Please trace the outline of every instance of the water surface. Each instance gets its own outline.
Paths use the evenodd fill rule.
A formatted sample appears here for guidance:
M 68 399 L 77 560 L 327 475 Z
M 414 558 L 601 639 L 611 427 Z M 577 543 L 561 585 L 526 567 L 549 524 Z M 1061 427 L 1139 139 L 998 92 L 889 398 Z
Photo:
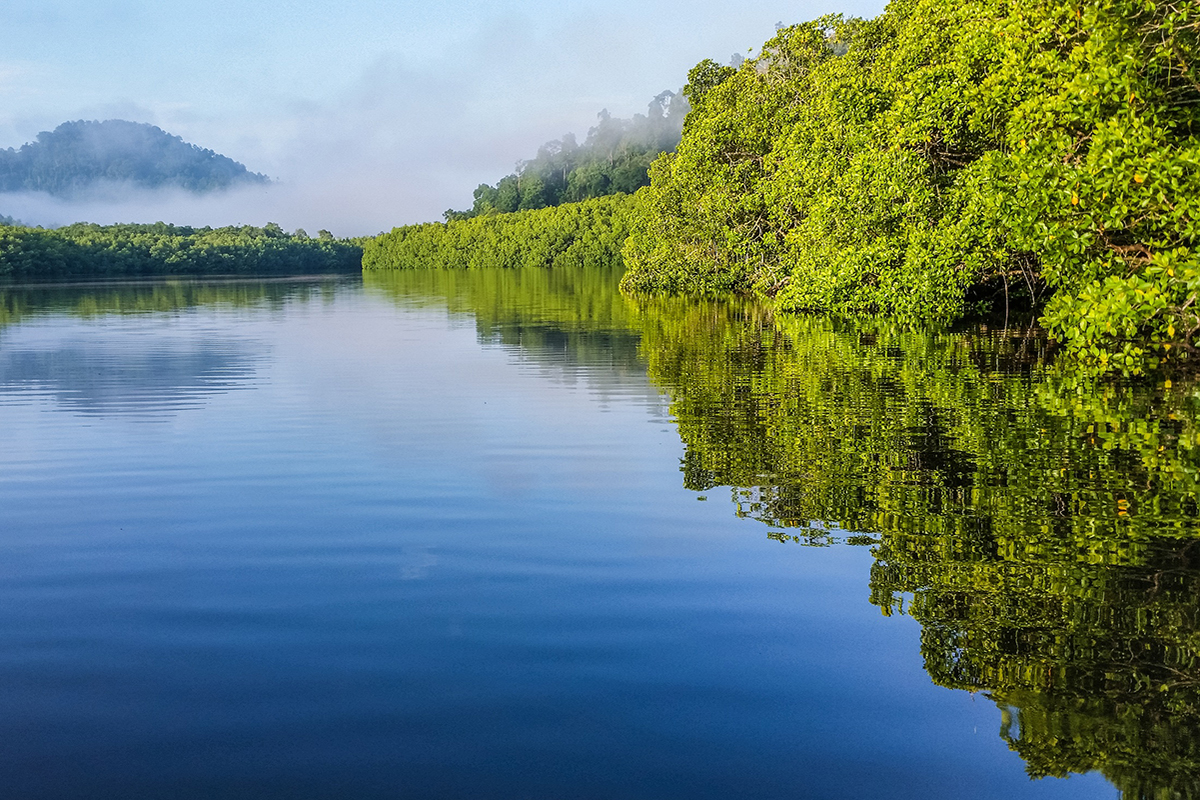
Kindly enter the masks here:
M 1092 386 L 1053 362 L 1036 330 L 915 331 L 814 319 L 780 319 L 753 303 L 622 299 L 610 272 L 409 272 L 365 279 L 130 284 L 4 290 L 0 307 L 0 619 L 0 779 L 14 797 L 175 798 L 664 798 L 1191 797 L 1199 774 L 1200 578 L 1196 565 L 1196 394 L 1192 385 Z

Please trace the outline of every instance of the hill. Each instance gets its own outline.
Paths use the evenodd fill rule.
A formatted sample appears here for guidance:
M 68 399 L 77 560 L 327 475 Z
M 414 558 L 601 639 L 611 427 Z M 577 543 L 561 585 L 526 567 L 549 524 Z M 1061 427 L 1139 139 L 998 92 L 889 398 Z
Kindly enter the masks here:
M 267 176 L 250 172 L 244 165 L 225 156 L 189 143 L 152 125 L 121 120 L 66 122 L 51 132 L 40 132 L 36 140 L 17 149 L 0 149 L 0 192 L 41 191 L 60 196 L 69 196 L 102 183 L 126 183 L 145 188 L 176 187 L 199 193 L 225 189 L 238 184 L 269 183 Z
M 689 105 L 683 96 L 669 90 L 662 92 L 651 101 L 645 115 L 637 114 L 630 120 L 614 118 L 605 110 L 598 115 L 598 124 L 590 129 L 584 142 L 580 144 L 572 133 L 544 144 L 533 159 L 519 162 L 515 172 L 501 179 L 495 186 L 482 184 L 475 190 L 473 207 L 466 211 L 447 210 L 444 215 L 448 221 L 522 210 L 533 210 L 610 195 L 630 193 L 649 184 L 648 167 L 662 152 L 672 152 L 679 143 Z

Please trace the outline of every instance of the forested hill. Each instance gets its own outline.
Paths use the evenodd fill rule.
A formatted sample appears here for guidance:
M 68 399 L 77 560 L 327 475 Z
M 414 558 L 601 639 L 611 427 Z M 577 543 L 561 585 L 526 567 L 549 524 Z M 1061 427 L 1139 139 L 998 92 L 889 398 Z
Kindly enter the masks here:
M 590 129 L 584 142 L 580 145 L 573 133 L 541 146 L 533 159 L 519 162 L 516 172 L 503 178 L 495 185 L 482 184 L 474 191 L 474 204 L 469 211 L 448 210 L 444 215 L 447 220 L 469 218 L 482 215 L 544 208 L 620 193 L 631 193 L 649 184 L 648 167 L 660 153 L 673 151 L 679 143 L 689 106 L 683 95 L 665 90 L 652 100 L 645 115 L 639 114 L 628 120 L 614 118 L 606 111 L 600 111 L 598 124 Z
M 191 144 L 152 125 L 119 120 L 66 122 L 51 132 L 39 133 L 36 141 L 15 149 L 0 149 L 0 191 L 42 191 L 65 197 L 101 183 L 125 183 L 147 188 L 176 187 L 199 193 L 223 189 L 240 184 L 269 183 L 267 176 L 250 172 L 244 165 L 213 151 Z

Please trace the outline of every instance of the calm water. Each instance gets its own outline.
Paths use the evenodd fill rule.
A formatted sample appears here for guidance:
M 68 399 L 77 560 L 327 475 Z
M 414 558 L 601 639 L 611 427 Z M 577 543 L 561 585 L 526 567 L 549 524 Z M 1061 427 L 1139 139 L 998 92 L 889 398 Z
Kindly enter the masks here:
M 931 333 L 775 317 L 753 304 L 623 300 L 610 273 L 410 273 L 350 280 L 117 285 L 4 290 L 0 296 L 0 783 L 15 798 L 931 798 L 1195 797 L 1200 765 L 1200 552 L 1197 548 L 1197 394 L 1193 386 L 1093 387 L 1046 358 L 1046 344 L 1032 331 Z

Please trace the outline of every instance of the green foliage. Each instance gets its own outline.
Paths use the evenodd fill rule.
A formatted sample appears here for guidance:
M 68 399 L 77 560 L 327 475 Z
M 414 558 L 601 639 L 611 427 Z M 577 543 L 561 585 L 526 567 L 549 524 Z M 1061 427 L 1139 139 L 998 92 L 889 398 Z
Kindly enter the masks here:
M 637 115 L 631 120 L 614 119 L 607 111 L 600 112 L 598 124 L 590 130 L 583 144 L 578 144 L 573 133 L 543 145 L 534 159 L 520 162 L 516 172 L 503 178 L 495 187 L 483 183 L 475 190 L 473 207 L 468 211 L 446 211 L 445 216 L 448 221 L 492 214 L 537 209 L 614 194 L 631 193 L 648 184 L 648 166 L 659 154 L 673 150 L 678 143 L 688 105 L 682 96 L 665 90 L 651 101 L 646 115 Z
M 705 59 L 690 70 L 688 74 L 688 83 L 681 92 L 692 107 L 700 106 L 708 92 L 738 72 L 735 68 L 720 65 L 710 59 Z
M 991 43 L 986 33 L 987 3 L 894 2 L 884 16 L 870 22 L 830 17 L 780 30 L 758 55 L 731 74 L 702 63 L 690 76 L 699 85 L 680 148 L 654 165 L 646 201 L 649 214 L 635 229 L 626 250 L 629 290 L 752 291 L 777 297 L 783 309 L 851 313 L 887 313 L 915 317 L 953 317 L 964 309 L 967 289 L 1002 266 L 997 259 L 980 255 L 983 228 L 970 194 L 982 182 L 971 165 L 990 143 L 963 100 L 974 90 Z
M 193 228 L 163 224 L 102 226 L 82 223 L 51 230 L 16 227 L 0 227 L 0 277 L 35 279 L 81 276 L 129 276 L 134 275 L 287 273 L 296 274 L 355 271 L 360 268 L 362 251 L 359 242 L 286 234 L 277 224 L 264 227 Z
M 621 265 L 621 246 L 628 235 L 628 225 L 634 202 L 628 195 L 614 195 L 555 207 L 402 227 L 369 240 L 364 245 L 363 270 L 427 268 L 550 267 L 580 267 Z
M 196 192 L 224 189 L 239 183 L 268 183 L 266 176 L 248 171 L 245 166 L 224 156 L 188 143 L 153 126 L 118 120 L 80 121 L 64 123 L 51 132 L 39 132 L 36 141 L 17 149 L 0 150 L 0 191 L 42 191 L 58 195 L 69 195 L 102 181 L 128 183 L 149 188 L 178 187 Z
M 1001 0 L 894 0 L 880 17 L 867 21 L 832 17 L 782 30 L 734 73 L 704 62 L 690 75 L 692 107 L 679 149 L 653 164 L 644 217 L 636 220 L 626 251 L 628 291 L 747 291 L 775 297 L 781 309 L 950 320 L 986 306 L 1040 305 L 1052 291 L 1045 322 L 1076 356 L 1102 370 L 1140 371 L 1163 355 L 1192 354 L 1200 320 L 1195 301 L 1200 272 L 1196 253 L 1200 195 L 1200 89 L 1194 69 L 1200 13 L 1193 5 L 1158 4 L 1144 0 L 1046 0 L 1020 5 Z
M 990 94 L 998 104 L 1011 105 L 1006 154 L 995 163 L 999 216 L 1012 245 L 1038 254 L 1045 279 L 1059 290 L 1045 311 L 1047 324 L 1072 350 L 1099 367 L 1135 372 L 1169 354 L 1194 354 L 1194 340 L 1200 324 L 1196 301 L 1200 278 L 1200 83 L 1195 66 L 1200 50 L 1200 6 L 1136 0 L 1094 0 L 1078 3 L 1041 2 L 1015 9 L 997 28 L 1008 44 L 1005 59 L 990 79 Z

